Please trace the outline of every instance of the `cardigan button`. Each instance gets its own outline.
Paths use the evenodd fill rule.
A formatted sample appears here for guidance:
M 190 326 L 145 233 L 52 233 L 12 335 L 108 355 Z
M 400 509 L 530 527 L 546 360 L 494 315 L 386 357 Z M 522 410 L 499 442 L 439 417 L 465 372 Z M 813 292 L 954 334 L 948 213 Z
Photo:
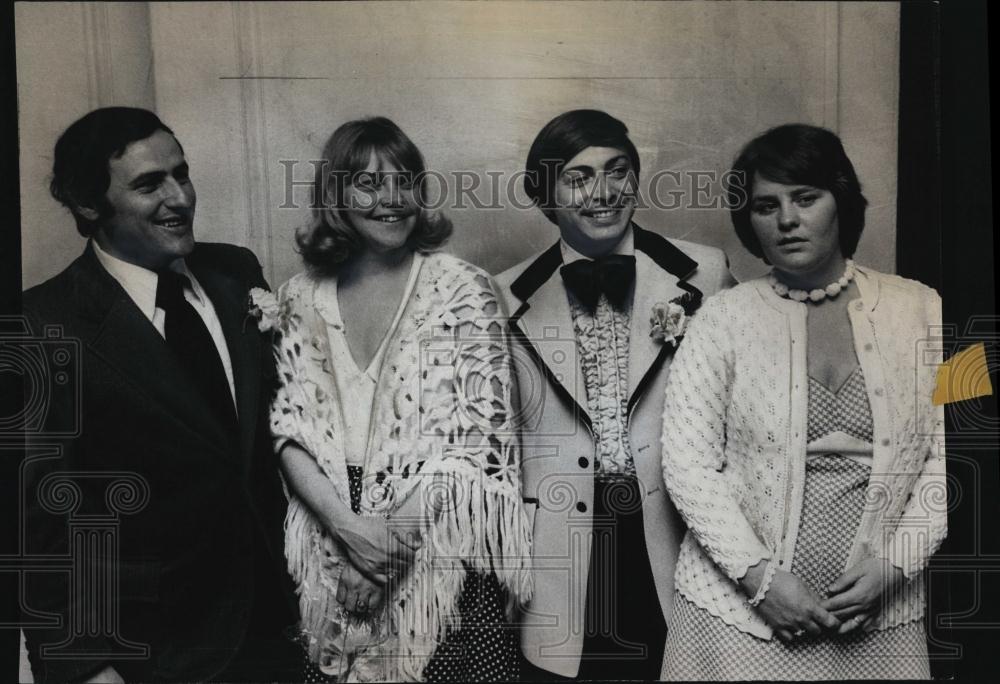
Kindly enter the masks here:
M 882 388 L 876 388 L 874 391 L 875 396 L 879 397 L 883 396 L 883 392 Z
M 882 441 L 882 445 L 886 447 L 890 446 L 891 442 L 889 438 L 884 438 Z
M 581 513 L 585 513 L 587 510 L 587 506 L 585 502 L 579 501 L 576 505 L 576 509 Z
M 873 345 L 870 343 L 866 343 L 864 346 L 864 350 L 867 351 L 872 351 L 873 349 Z
M 578 463 L 580 467 L 586 469 L 589 465 L 589 460 L 585 457 L 581 456 L 578 460 Z

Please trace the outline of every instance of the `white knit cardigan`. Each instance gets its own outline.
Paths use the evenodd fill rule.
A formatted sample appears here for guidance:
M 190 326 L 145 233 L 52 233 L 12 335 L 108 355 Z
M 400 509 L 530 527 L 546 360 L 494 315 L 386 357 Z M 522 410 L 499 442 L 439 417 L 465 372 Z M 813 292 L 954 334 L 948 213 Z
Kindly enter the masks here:
M 662 436 L 664 481 L 675 504 L 690 529 L 680 547 L 675 586 L 684 597 L 732 626 L 769 640 L 773 631 L 747 602 L 736 581 L 763 558 L 789 569 L 799 527 L 805 477 L 807 410 L 807 304 L 779 297 L 764 279 L 757 279 L 710 297 L 694 318 L 674 360 L 666 390 Z M 923 569 L 947 533 L 943 409 L 932 405 L 931 398 L 941 357 L 941 304 L 937 292 L 916 282 L 859 267 L 857 281 L 861 296 L 848 305 L 855 350 L 865 377 L 874 426 L 873 462 L 863 514 L 844 570 L 867 557 L 888 558 L 907 578 L 901 590 L 886 602 L 867 629 L 882 629 L 921 618 L 924 610 Z

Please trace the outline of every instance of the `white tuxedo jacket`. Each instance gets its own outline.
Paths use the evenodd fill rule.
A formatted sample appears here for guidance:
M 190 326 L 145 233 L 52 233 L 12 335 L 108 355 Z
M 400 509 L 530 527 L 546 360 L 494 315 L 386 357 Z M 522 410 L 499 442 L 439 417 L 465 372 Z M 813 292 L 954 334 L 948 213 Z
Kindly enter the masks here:
M 522 648 L 530 663 L 561 676 L 574 677 L 578 673 L 583 642 L 594 498 L 593 463 L 597 455 L 568 298 L 559 270 L 563 263 L 559 243 L 495 277 L 507 312 L 518 385 L 523 453 L 523 496 L 533 523 L 534 597 L 521 614 Z M 685 528 L 667 495 L 662 476 L 660 440 L 664 391 L 673 347 L 649 337 L 652 306 L 696 291 L 706 297 L 734 283 L 722 250 L 682 241 L 672 241 L 634 226 L 636 275 L 630 328 L 628 426 L 633 458 L 644 499 L 642 505 L 646 543 L 660 603 L 666 619 L 672 602 L 674 567 Z M 621 568 L 621 581 L 628 581 L 629 568 Z

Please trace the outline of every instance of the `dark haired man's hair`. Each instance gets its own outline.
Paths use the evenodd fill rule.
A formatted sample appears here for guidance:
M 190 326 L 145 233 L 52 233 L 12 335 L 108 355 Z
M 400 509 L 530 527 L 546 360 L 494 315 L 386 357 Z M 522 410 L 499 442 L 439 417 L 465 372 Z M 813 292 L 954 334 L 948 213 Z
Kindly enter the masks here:
M 79 232 L 85 237 L 93 235 L 100 219 L 105 218 L 113 211 L 105 198 L 110 181 L 109 161 L 122 155 L 129 144 L 149 137 L 159 130 L 174 134 L 154 113 L 143 109 L 127 107 L 108 107 L 92 111 L 76 121 L 65 130 L 56 143 L 50 191 L 53 197 L 72 212 Z M 80 215 L 79 208 L 90 208 L 96 210 L 100 217 L 97 222 Z
M 864 225 L 867 204 L 854 168 L 838 136 L 827 129 L 805 124 L 785 124 L 771 129 L 750 141 L 740 153 L 727 176 L 727 189 L 731 210 L 731 220 L 738 236 L 745 247 L 757 257 L 763 258 L 764 254 L 751 223 L 752 192 L 754 179 L 757 174 L 770 181 L 790 185 L 808 185 L 831 192 L 836 201 L 841 253 L 844 257 L 851 258 L 856 250 Z
M 602 111 L 589 109 L 567 111 L 548 122 L 537 135 L 528 153 L 524 186 L 527 196 L 543 211 L 550 221 L 556 222 L 552 211 L 554 207 L 553 196 L 555 184 L 566 163 L 588 147 L 604 147 L 620 149 L 630 158 L 633 174 L 637 179 L 640 169 L 640 163 L 638 151 L 628 136 L 628 130 L 623 122 Z
M 414 251 L 431 252 L 441 247 L 452 234 L 452 224 L 443 214 L 426 209 L 424 200 L 426 180 L 425 162 L 418 148 L 394 122 L 384 116 L 348 121 L 336 129 L 324 145 L 321 164 L 317 167 L 313 188 L 313 221 L 296 232 L 296 242 L 306 264 L 318 275 L 334 275 L 342 263 L 362 250 L 361 238 L 343 213 L 347 186 L 366 169 L 373 153 L 382 164 L 388 162 L 415 180 L 414 192 L 418 207 L 416 224 L 408 240 L 409 247 Z

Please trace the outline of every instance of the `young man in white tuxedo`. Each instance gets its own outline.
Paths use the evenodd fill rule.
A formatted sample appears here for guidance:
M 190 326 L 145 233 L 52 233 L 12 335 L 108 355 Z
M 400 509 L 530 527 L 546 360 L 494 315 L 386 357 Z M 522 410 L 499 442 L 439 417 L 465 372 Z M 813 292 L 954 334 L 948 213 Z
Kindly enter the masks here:
M 533 520 L 534 597 L 522 614 L 522 677 L 527 680 L 594 679 L 656 679 L 660 671 L 669 608 L 672 602 L 674 566 L 684 527 L 668 498 L 661 475 L 660 440 L 664 388 L 672 355 L 683 334 L 684 317 L 694 315 L 703 297 L 734 284 L 723 251 L 689 242 L 670 241 L 633 223 L 641 160 L 624 124 L 605 112 L 576 109 L 556 117 L 541 130 L 528 153 L 525 192 L 559 230 L 559 239 L 549 247 L 496 277 L 507 311 L 518 373 L 523 447 L 523 496 Z

